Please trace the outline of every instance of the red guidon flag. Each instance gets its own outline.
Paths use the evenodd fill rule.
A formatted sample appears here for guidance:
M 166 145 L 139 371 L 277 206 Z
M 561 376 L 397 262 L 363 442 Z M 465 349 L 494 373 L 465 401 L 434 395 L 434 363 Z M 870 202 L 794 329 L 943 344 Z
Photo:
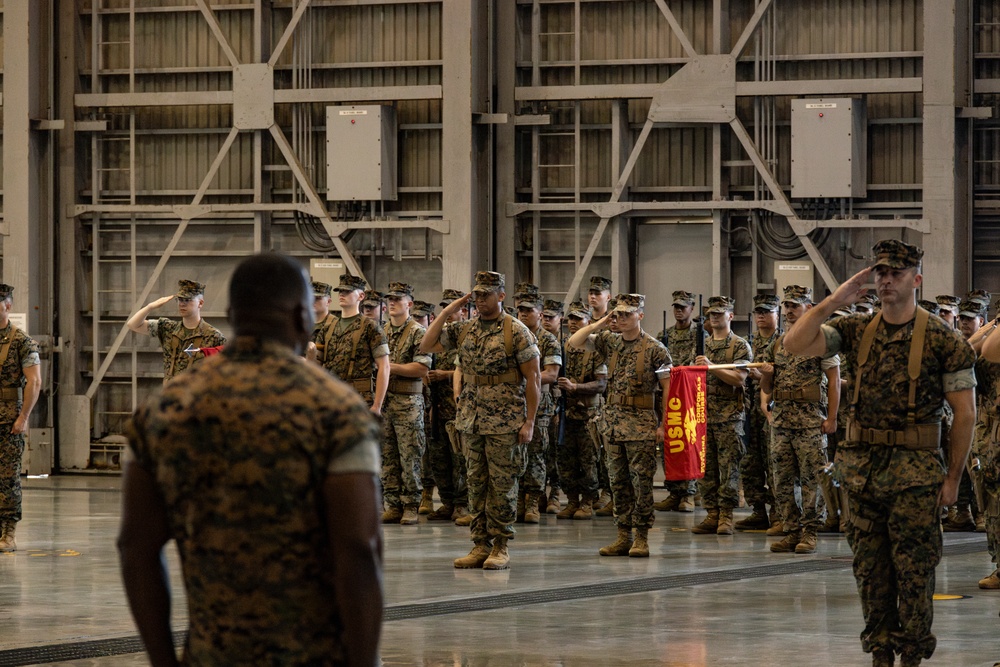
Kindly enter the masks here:
M 665 439 L 663 448 L 665 477 L 666 481 L 682 481 L 703 478 L 705 473 L 705 448 L 706 430 L 707 366 L 680 366 L 671 368 L 670 384 L 666 412 L 664 419 L 664 431 Z

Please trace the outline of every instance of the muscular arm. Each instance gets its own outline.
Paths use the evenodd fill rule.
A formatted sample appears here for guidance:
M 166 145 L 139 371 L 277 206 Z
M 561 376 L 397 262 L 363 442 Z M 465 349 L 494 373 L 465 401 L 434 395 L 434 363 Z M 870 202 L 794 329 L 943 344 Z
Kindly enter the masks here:
M 403 364 L 398 364 L 390 363 L 390 371 L 391 375 L 412 378 L 422 378 L 426 376 L 429 370 L 427 366 L 419 362 L 410 362 Z
M 978 330 L 968 339 L 968 343 L 971 345 L 978 355 L 983 356 L 983 349 L 986 341 L 990 335 L 994 332 L 997 327 L 997 320 L 988 322 Z
M 390 363 L 388 354 L 375 359 L 376 367 L 376 385 L 373 403 L 371 411 L 377 415 L 381 415 L 382 408 L 387 391 L 390 375 Z
M 380 520 L 382 502 L 377 479 L 369 473 L 346 473 L 327 476 L 324 483 L 323 492 L 336 594 L 335 603 L 344 626 L 343 638 L 349 664 L 370 666 L 377 664 L 383 607 L 382 572 L 382 536 Z
M 965 467 L 965 463 L 971 448 L 974 427 L 976 419 L 975 404 L 975 389 L 969 389 L 946 393 L 945 398 L 954 411 L 954 419 L 949 437 L 948 464 L 948 471 L 940 492 L 938 502 L 940 506 L 948 506 L 954 504 L 957 500 L 959 482 Z
M 174 295 L 162 297 L 161 298 L 147 305 L 140 309 L 127 320 L 126 325 L 131 331 L 145 335 L 149 335 L 149 324 L 146 319 L 151 311 L 160 307 L 174 299 Z
M 539 359 L 535 357 L 519 365 L 520 370 L 526 381 L 526 419 L 519 432 L 519 443 L 525 444 L 531 441 L 533 433 L 534 423 L 540 398 L 540 374 Z
M 12 434 L 18 434 L 23 433 L 27 430 L 29 417 L 37 401 L 40 394 L 41 382 L 41 366 L 38 365 L 21 368 L 27 382 L 24 389 L 22 406 L 21 410 L 12 427 Z
M 122 507 L 120 527 L 117 543 L 124 586 L 132 614 L 149 656 L 150 662 L 154 667 L 172 667 L 178 664 L 173 644 L 170 623 L 170 599 L 169 580 L 163 556 L 163 548 L 169 538 L 169 533 L 165 506 L 151 474 L 133 460 L 126 463 L 122 484 Z
M 540 385 L 552 385 L 557 381 L 559 372 L 560 364 L 546 364 L 540 375 Z
M 564 377 L 558 379 L 558 386 L 571 394 L 577 396 L 593 395 L 602 393 L 606 390 L 607 384 L 607 375 L 598 375 L 594 381 L 576 383 L 569 379 Z
M 606 327 L 611 320 L 608 316 L 603 319 L 580 328 L 577 332 L 573 334 L 567 340 L 567 344 L 575 348 L 582 349 L 585 347 L 588 337 L 592 334 Z
M 850 304 L 867 291 L 864 287 L 872 270 L 871 268 L 866 268 L 856 274 L 850 279 L 840 285 L 834 293 L 827 297 L 820 303 L 805 312 L 796 323 L 785 335 L 783 342 L 785 349 L 792 354 L 807 356 L 823 356 L 827 353 L 826 341 L 821 330 L 821 325 L 839 308 Z
M 985 360 L 995 363 L 1000 363 L 1000 335 L 994 335 L 990 336 L 985 336 L 981 347 L 980 354 Z M 992 327 L 996 325 L 996 320 L 986 326 Z
M 834 366 L 824 371 L 828 379 L 828 417 L 823 423 L 822 429 L 824 433 L 829 434 L 835 433 L 837 428 L 837 418 L 839 409 L 840 397 L 840 366 Z
M 449 303 L 434 320 L 427 329 L 421 341 L 419 348 L 419 353 L 426 354 L 440 352 L 444 352 L 445 348 L 440 341 L 440 337 L 444 327 L 452 314 L 458 311 L 468 303 L 474 295 L 471 291 L 470 293 Z

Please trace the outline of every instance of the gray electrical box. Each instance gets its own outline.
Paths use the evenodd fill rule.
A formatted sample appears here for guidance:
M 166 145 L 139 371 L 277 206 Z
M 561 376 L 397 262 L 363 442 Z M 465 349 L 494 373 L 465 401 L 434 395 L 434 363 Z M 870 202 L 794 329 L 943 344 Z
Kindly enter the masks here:
M 791 119 L 791 180 L 793 198 L 862 198 L 867 196 L 867 117 L 866 104 L 863 99 L 844 98 L 822 99 L 793 99 Z
M 372 201 L 397 199 L 396 167 L 397 159 L 397 123 L 395 110 L 392 106 L 372 105 L 327 107 L 327 199 L 333 201 Z

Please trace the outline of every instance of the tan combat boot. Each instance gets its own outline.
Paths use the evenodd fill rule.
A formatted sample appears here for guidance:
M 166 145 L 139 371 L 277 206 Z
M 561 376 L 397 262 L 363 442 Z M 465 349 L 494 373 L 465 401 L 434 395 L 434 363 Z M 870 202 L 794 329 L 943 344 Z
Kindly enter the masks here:
M 572 519 L 575 513 L 580 508 L 580 498 L 579 494 L 573 494 L 569 496 L 569 501 L 566 507 L 556 513 L 557 519 Z
M 433 493 L 434 487 L 423 488 L 420 504 L 419 502 L 418 514 L 423 515 L 431 514 L 434 510 L 433 503 Z
M 562 508 L 559 499 L 559 489 L 552 489 L 550 494 L 547 500 L 545 512 L 548 514 L 558 514 Z
M 507 545 L 507 537 L 495 537 L 494 544 L 492 550 L 488 558 L 484 561 L 482 566 L 484 570 L 499 570 L 508 569 L 510 560 Z
M 770 545 L 770 551 L 776 553 L 790 553 L 795 552 L 798 544 L 801 540 L 801 531 L 797 530 L 787 533 L 783 539 Z
M 677 509 L 677 511 L 685 513 L 693 513 L 695 509 L 694 495 L 687 495 L 680 498 Z
M 456 521 L 461 518 L 469 515 L 467 506 L 463 505 L 455 505 L 451 517 L 450 517 L 452 521 Z
M 733 535 L 734 531 L 733 510 L 732 508 L 720 508 L 719 518 L 716 533 L 719 535 Z
M 486 542 L 477 542 L 468 555 L 454 560 L 454 567 L 459 569 L 480 568 L 491 554 L 491 546 Z
M 583 499 L 580 504 L 579 507 L 575 512 L 572 517 L 575 520 L 591 520 L 593 517 L 592 503 L 593 501 L 589 499 Z
M 671 494 L 668 497 L 661 501 L 653 504 L 653 510 L 664 512 L 673 511 L 677 511 L 679 508 L 680 497 Z
M 632 545 L 628 552 L 628 557 L 641 558 L 649 558 L 649 547 L 647 539 L 648 535 L 648 528 L 636 528 L 636 535 Z
M 452 520 L 452 516 L 454 512 L 454 506 L 449 504 L 444 504 L 428 515 L 428 520 L 433 521 L 445 520 L 448 521 Z
M 736 522 L 733 526 L 738 530 L 749 530 L 766 529 L 770 527 L 770 522 L 764 506 L 760 505 L 754 507 L 752 514 L 746 518 Z
M 996 590 L 1000 589 L 1000 569 L 996 569 L 989 575 L 978 581 L 978 585 L 980 589 L 991 590 Z
M 947 532 L 975 532 L 976 528 L 976 524 L 970 508 L 968 507 L 956 511 L 954 518 L 949 515 L 950 521 L 944 525 L 943 531 Z
M 16 522 L 12 520 L 5 520 L 0 523 L 0 553 L 16 552 L 15 534 Z
M 397 506 L 392 506 L 385 510 L 382 515 L 382 523 L 386 524 L 391 523 L 399 523 L 403 516 L 403 511 L 401 507 Z
M 614 516 L 614 504 L 613 500 L 594 512 L 595 516 L 605 517 L 606 516 Z
M 817 535 L 815 531 L 811 530 L 804 530 L 799 542 L 795 547 L 795 553 L 800 554 L 810 554 L 815 552 L 817 547 Z
M 691 532 L 698 534 L 716 534 L 719 524 L 719 519 L 720 513 L 719 509 L 709 509 L 707 515 L 703 521 L 691 529 Z
M 453 516 L 454 524 L 457 526 L 470 526 L 473 520 L 473 516 L 472 515 L 465 506 L 457 506 Z
M 783 536 L 788 534 L 784 527 L 784 522 L 779 519 L 775 520 L 772 520 L 771 527 L 767 529 L 766 534 L 768 536 Z
M 632 533 L 631 528 L 624 528 L 618 527 L 618 536 L 615 542 L 600 549 L 598 553 L 602 556 L 628 556 L 632 543 Z
M 415 505 L 408 505 L 404 507 L 402 515 L 399 522 L 402 525 L 414 525 L 418 523 L 418 507 Z
M 605 489 L 601 491 L 598 500 L 594 502 L 593 507 L 594 511 L 603 509 L 604 507 L 611 503 L 612 498 L 608 490 Z
M 526 496 L 524 516 L 523 523 L 538 524 L 540 521 L 540 514 L 538 505 L 539 499 L 539 493 L 528 493 Z M 498 570 L 502 568 L 494 568 Z

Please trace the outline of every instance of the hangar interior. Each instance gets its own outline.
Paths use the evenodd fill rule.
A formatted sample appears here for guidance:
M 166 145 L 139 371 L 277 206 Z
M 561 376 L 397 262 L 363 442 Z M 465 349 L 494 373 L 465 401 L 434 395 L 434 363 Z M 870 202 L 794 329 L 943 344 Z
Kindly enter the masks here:
M 123 327 L 128 315 L 189 277 L 207 284 L 205 318 L 224 330 L 227 276 L 242 256 L 271 248 L 296 256 L 318 277 L 353 272 L 380 289 L 396 278 L 413 283 L 418 298 L 434 302 L 443 287 L 469 288 L 475 270 L 489 268 L 540 285 L 546 296 L 566 300 L 585 294 L 589 275 L 612 277 L 615 291 L 646 293 L 649 329 L 658 329 L 671 289 L 735 296 L 738 326 L 746 330 L 752 295 L 794 282 L 813 286 L 820 295 L 864 265 L 874 239 L 895 236 L 925 247 L 926 293 L 961 293 L 973 287 L 1000 290 L 995 264 L 1000 254 L 1000 9 L 993 0 L 405 0 L 49 0 L 22 2 L 3 2 L 2 281 L 16 286 L 15 310 L 43 348 L 44 392 L 33 418 L 26 468 L 33 472 L 117 469 L 127 415 L 162 379 L 159 350 Z

